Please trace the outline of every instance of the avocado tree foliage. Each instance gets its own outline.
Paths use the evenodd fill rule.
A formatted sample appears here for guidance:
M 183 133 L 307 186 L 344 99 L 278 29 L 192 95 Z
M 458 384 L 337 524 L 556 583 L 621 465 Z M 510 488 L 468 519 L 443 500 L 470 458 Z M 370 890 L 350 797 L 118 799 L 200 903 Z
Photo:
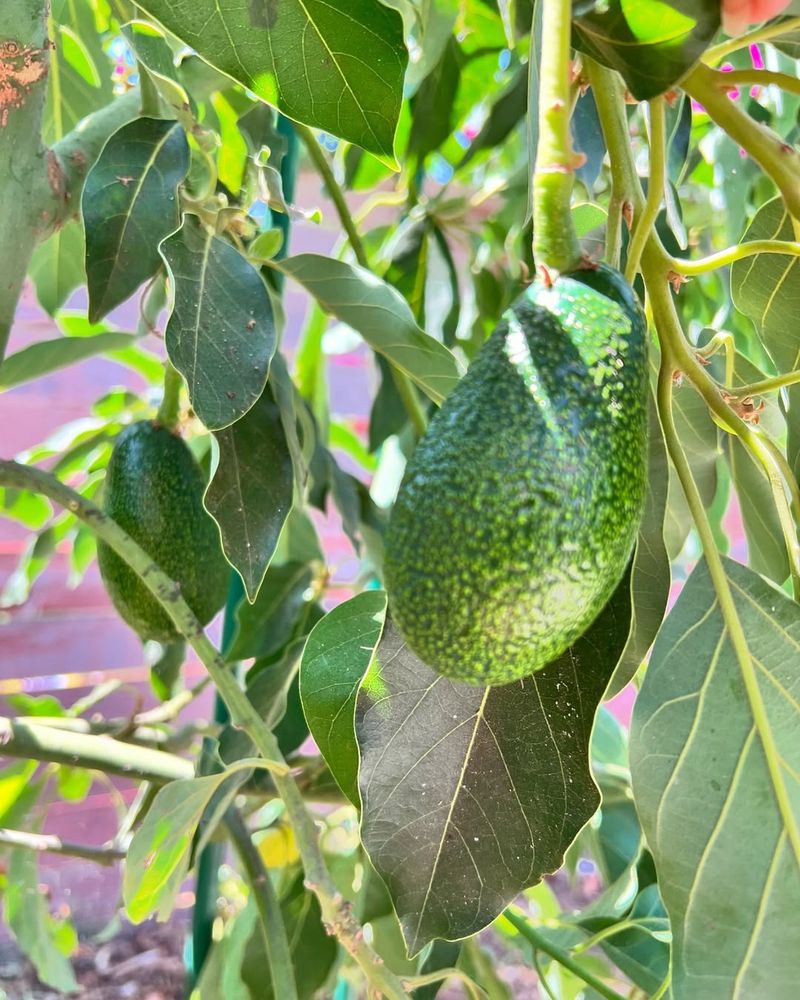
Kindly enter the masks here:
M 36 897 L 36 849 L 71 851 L 107 862 L 124 857 L 123 902 L 130 920 L 170 916 L 180 887 L 214 840 L 231 839 L 241 880 L 193 986 L 197 998 L 221 997 L 432 996 L 447 981 L 473 996 L 510 996 L 492 957 L 517 949 L 539 977 L 540 994 L 558 997 L 790 998 L 800 977 L 796 914 L 800 913 L 800 541 L 800 125 L 800 3 L 735 38 L 722 34 L 720 0 L 276 0 L 237 4 L 227 0 L 5 0 L 0 8 L 0 390 L 12 388 L 98 354 L 136 371 L 147 388 L 86 399 L 87 420 L 0 464 L 2 513 L 31 529 L 31 542 L 3 597 L 18 605 L 58 544 L 69 546 L 73 577 L 81 578 L 101 542 L 183 641 L 165 643 L 151 673 L 161 704 L 126 721 L 102 716 L 102 692 L 71 707 L 17 695 L 1 722 L 0 834 L 5 919 L 43 981 L 68 995 L 75 933 Z M 602 260 L 623 273 L 647 313 L 651 372 L 647 488 L 633 557 L 612 597 L 567 651 L 521 682 L 488 687 L 441 677 L 406 644 L 382 585 L 383 541 L 393 495 L 427 425 L 532 277 L 558 290 L 559 273 Z M 222 649 L 212 644 L 148 537 L 118 523 L 102 492 L 113 444 L 127 425 L 148 420 L 183 436 L 205 470 L 203 505 L 215 522 L 232 578 Z M 84 796 L 98 772 L 143 782 L 112 846 L 64 845 L 38 837 L 45 801 Z M 356 336 L 374 352 L 375 392 L 366 439 L 329 407 L 326 357 Z M 288 222 L 313 217 L 312 206 L 294 204 L 293 172 L 298 140 L 342 232 L 332 254 L 292 253 Z M 335 510 L 361 564 L 349 599 L 338 603 L 317 526 Z M 5 349 L 26 275 L 59 334 L 7 354 Z M 453 575 L 470 580 L 469 552 L 485 535 L 490 495 L 452 540 Z M 311 301 L 297 349 L 285 351 L 281 293 L 294 285 Z M 228 711 L 213 727 L 182 726 L 179 713 L 210 683 Z M 638 690 L 629 734 L 602 703 L 634 682 Z M 573 906 L 571 888 L 588 862 L 600 883 L 586 904 Z M 122 332 L 106 316 L 136 294 L 140 320 Z M 208 672 L 194 689 L 180 683 L 186 644 Z M 739 512 L 747 545 L 730 557 L 729 512 Z M 745 4 L 725 4 L 726 27 L 741 31 Z M 63 308 L 86 285 L 86 313 Z M 683 587 L 668 611 L 671 584 Z

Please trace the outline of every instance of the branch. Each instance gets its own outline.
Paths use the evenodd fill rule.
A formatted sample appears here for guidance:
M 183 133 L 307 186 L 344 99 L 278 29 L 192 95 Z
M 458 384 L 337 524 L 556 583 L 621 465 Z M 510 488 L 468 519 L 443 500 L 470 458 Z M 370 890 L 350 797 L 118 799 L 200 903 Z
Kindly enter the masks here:
M 59 836 L 31 833 L 4 828 L 0 828 L 0 844 L 12 847 L 20 847 L 39 852 L 46 852 L 86 859 L 107 866 L 113 865 L 126 857 L 126 852 L 118 848 L 110 847 L 94 847 L 62 841 Z
M 636 216 L 634 228 L 629 246 L 625 272 L 626 280 L 632 285 L 638 271 L 642 252 L 656 222 L 664 196 L 666 179 L 665 114 L 665 103 L 663 98 L 659 97 L 649 101 L 650 118 L 649 141 L 649 176 L 647 197 L 643 211 Z
M 210 641 L 180 592 L 178 585 L 167 577 L 141 547 L 96 505 L 44 471 L 8 461 L 0 461 L 0 484 L 41 493 L 70 511 L 126 561 L 159 602 L 206 668 L 228 709 L 232 724 L 245 732 L 265 760 L 284 763 L 277 739 L 255 709 L 221 655 Z M 383 993 L 387 1000 L 402 1000 L 405 995 L 400 979 L 387 968 L 364 939 L 362 931 L 332 880 L 321 852 L 316 825 L 291 775 L 272 774 L 272 779 L 292 824 L 305 873 L 307 887 L 318 897 L 323 920 L 359 965 L 373 988 Z
M 715 66 L 727 56 L 735 52 L 752 45 L 772 40 L 800 29 L 800 16 L 768 24 L 735 38 L 726 41 L 708 49 L 703 58 L 704 62 L 711 66 Z
M 0 750 L 4 755 L 82 767 L 133 779 L 145 780 L 158 784 L 194 777 L 194 768 L 190 762 L 180 757 L 165 752 L 118 741 L 105 736 L 87 735 L 43 725 L 0 717 Z
M 800 256 L 800 242 L 773 240 L 755 240 L 742 243 L 697 260 L 686 260 L 682 258 L 671 258 L 671 268 L 676 274 L 689 277 L 701 275 L 749 257 L 764 253 L 772 253 L 790 256 Z

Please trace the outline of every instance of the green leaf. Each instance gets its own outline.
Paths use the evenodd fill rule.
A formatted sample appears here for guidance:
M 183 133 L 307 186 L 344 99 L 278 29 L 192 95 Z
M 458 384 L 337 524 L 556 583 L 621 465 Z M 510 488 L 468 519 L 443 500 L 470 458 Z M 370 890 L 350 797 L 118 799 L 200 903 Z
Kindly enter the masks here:
M 363 147 L 393 165 L 393 137 L 400 109 L 404 73 L 407 60 L 400 15 L 373 0 L 256 0 L 242 5 L 221 4 L 216 0 L 201 0 L 188 6 L 176 7 L 172 0 L 147 0 L 141 6 L 205 60 L 293 120 L 319 128 Z
M 293 501 L 293 463 L 287 444 L 280 412 L 273 398 L 270 388 L 266 387 L 260 398 L 242 419 L 215 434 L 219 449 L 219 460 L 205 495 L 204 504 L 219 525 L 225 554 L 242 578 L 249 601 L 255 601 Z
M 73 291 L 86 281 L 84 264 L 85 246 L 83 230 L 79 222 L 68 222 L 35 248 L 29 267 L 29 274 L 34 284 L 38 301 L 44 310 L 52 316 L 63 306 Z
M 690 383 L 685 383 L 674 393 L 674 415 L 677 430 L 705 506 L 710 508 L 717 489 L 717 462 L 719 454 L 718 430 L 703 399 Z M 682 549 L 693 523 L 682 487 L 671 465 L 664 533 L 667 550 L 671 558 L 675 559 Z
M 661 626 L 667 606 L 671 584 L 670 561 L 664 541 L 664 528 L 669 478 L 669 467 L 659 420 L 651 397 L 649 420 L 649 442 L 647 488 L 644 511 L 637 538 L 631 580 L 632 620 L 628 641 L 614 672 L 605 695 L 607 699 L 612 698 L 628 684 L 640 667 Z
M 215 801 L 214 814 L 207 822 L 204 818 L 204 839 L 208 838 L 249 772 L 247 766 L 237 766 L 236 770 L 231 769 L 210 776 L 173 781 L 159 790 L 142 824 L 132 839 L 125 864 L 123 893 L 127 915 L 133 923 L 138 923 L 155 913 L 164 921 L 172 911 L 176 895 L 189 869 L 190 854 L 195 832 L 213 797 Z
M 237 629 L 227 654 L 228 659 L 232 661 L 254 657 L 265 657 L 277 652 L 290 637 L 299 615 L 309 604 L 312 596 L 308 593 L 312 583 L 313 569 L 305 564 L 292 562 L 269 568 L 256 601 L 251 604 L 246 601 L 241 602 L 236 613 Z
M 355 740 L 355 707 L 358 687 L 369 667 L 382 633 L 386 608 L 386 594 L 382 591 L 365 591 L 330 611 L 314 628 L 307 639 L 300 670 L 300 690 L 303 707 L 310 732 L 337 782 L 350 801 L 358 806 L 358 771 L 359 755 Z
M 794 915 L 800 912 L 800 871 L 797 858 L 800 803 L 796 794 L 800 755 L 796 665 L 800 648 L 800 606 L 747 568 L 724 559 L 725 572 L 752 656 L 751 666 L 763 705 L 762 733 L 757 732 L 751 704 L 705 561 L 695 569 L 659 635 L 634 711 L 631 736 L 631 766 L 636 806 L 657 868 L 661 890 L 673 931 L 672 994 L 675 998 L 703 996 L 722 998 L 793 995 L 800 974 Z M 777 772 L 768 770 L 767 751 Z
M 141 117 L 125 125 L 111 136 L 87 177 L 82 198 L 82 209 L 86 238 L 86 270 L 89 294 L 89 319 L 95 322 L 125 300 L 159 269 L 158 243 L 178 226 L 177 188 L 189 169 L 189 150 L 185 132 L 176 122 Z
M 796 335 L 796 319 L 800 312 L 800 258 L 776 254 L 759 254 L 734 263 L 731 269 L 731 292 L 734 305 L 754 323 L 763 344 L 781 373 L 800 368 L 800 344 Z M 769 239 L 794 241 L 795 237 L 792 221 L 781 198 L 775 198 L 761 206 L 741 242 Z M 789 435 L 788 454 L 790 464 L 796 468 L 800 454 L 800 388 L 793 386 L 787 390 Z
M 636 100 L 646 100 L 663 93 L 680 80 L 699 59 L 716 34 L 720 24 L 720 0 L 608 0 L 574 20 L 574 43 L 578 48 L 621 73 Z
M 61 993 L 66 994 L 77 992 L 78 988 L 70 963 L 57 944 L 57 936 L 62 923 L 54 919 L 47 908 L 46 898 L 39 889 L 37 853 L 20 847 L 9 851 L 5 897 L 5 920 L 23 953 L 31 960 L 41 981 Z
M 282 261 L 279 268 L 306 288 L 324 310 L 355 329 L 366 341 L 372 349 L 382 354 L 401 371 L 405 372 L 436 404 L 441 403 L 458 382 L 461 373 L 455 357 L 443 344 L 424 333 L 417 324 L 405 299 L 393 288 L 362 267 L 315 254 L 301 254 Z
M 181 229 L 161 243 L 161 253 L 169 269 L 173 283 L 174 305 L 166 330 L 166 346 L 171 361 L 187 380 L 190 398 L 197 414 L 210 430 L 220 430 L 240 419 L 262 396 L 277 343 L 277 337 L 269 294 L 258 271 L 231 245 L 209 231 L 203 231 L 195 218 L 187 216 Z
M 50 58 L 49 84 L 42 131 L 46 142 L 50 144 L 62 138 L 87 115 L 109 103 L 113 99 L 112 70 L 111 63 L 103 48 L 103 39 L 96 29 L 94 14 L 90 5 L 74 0 L 54 0 L 52 7 L 53 20 L 57 29 L 53 34 Z
M 752 320 L 760 332 L 765 346 L 781 371 L 790 371 L 800 367 L 800 345 L 795 333 L 795 322 L 800 310 L 800 257 L 777 254 L 759 254 L 734 263 L 731 269 L 731 292 L 735 306 Z M 761 207 L 742 239 L 742 243 L 757 240 L 794 240 L 792 221 L 781 198 L 774 198 Z
M 371 668 L 359 691 L 355 727 L 361 754 L 362 841 L 374 865 L 390 891 L 410 953 L 414 954 L 434 937 L 457 939 L 476 932 L 493 920 L 520 891 L 560 866 L 565 849 L 599 805 L 599 796 L 588 767 L 589 742 L 595 711 L 627 636 L 630 620 L 628 575 L 590 630 L 564 656 L 526 680 L 501 687 L 483 688 L 452 682 L 434 673 L 410 651 L 389 619 Z
M 125 333 L 110 331 L 84 337 L 65 336 L 35 343 L 6 358 L 0 369 L 0 390 L 4 390 L 47 374 L 101 353 L 127 348 L 136 343 L 137 337 Z
M 203 963 L 199 979 L 191 995 L 194 1000 L 218 1000 L 223 997 L 227 1000 L 252 1000 L 252 996 L 242 979 L 242 967 L 246 948 L 254 930 L 260 931 L 257 907 L 251 894 L 244 908 L 226 923 L 223 936 L 214 942 L 207 958 Z M 268 968 L 265 956 L 262 970 Z

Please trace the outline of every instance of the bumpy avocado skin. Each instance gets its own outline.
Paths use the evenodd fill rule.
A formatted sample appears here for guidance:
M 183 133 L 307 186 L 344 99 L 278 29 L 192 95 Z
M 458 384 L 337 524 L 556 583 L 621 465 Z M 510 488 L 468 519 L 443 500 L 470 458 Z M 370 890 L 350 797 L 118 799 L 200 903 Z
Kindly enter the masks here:
M 604 266 L 559 277 L 550 288 L 534 283 L 511 305 L 462 380 L 432 420 L 409 462 L 389 525 L 386 543 L 385 578 L 393 618 L 410 647 L 431 667 L 446 676 L 476 684 L 504 684 L 531 674 L 559 656 L 583 633 L 611 597 L 631 557 L 644 503 L 647 435 L 647 335 L 645 319 L 634 294 L 618 271 Z
M 189 448 L 181 438 L 153 422 L 143 421 L 130 425 L 117 438 L 107 469 L 104 491 L 104 509 L 153 559 L 168 576 L 180 584 L 181 593 L 201 623 L 206 624 L 225 602 L 229 567 L 222 553 L 216 524 L 201 504 L 205 485 L 202 473 Z M 167 642 L 177 637 L 175 626 L 133 570 L 107 545 L 99 543 L 98 562 L 101 575 L 112 602 L 120 615 L 142 638 Z

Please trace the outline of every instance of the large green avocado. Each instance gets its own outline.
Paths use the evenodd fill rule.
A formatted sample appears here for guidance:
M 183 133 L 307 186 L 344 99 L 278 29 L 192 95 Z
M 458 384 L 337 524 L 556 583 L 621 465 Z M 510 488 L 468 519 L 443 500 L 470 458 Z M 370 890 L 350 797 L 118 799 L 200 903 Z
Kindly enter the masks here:
M 409 463 L 387 531 L 385 573 L 391 613 L 407 644 L 432 668 L 447 676 L 475 684 L 502 684 L 525 677 L 555 659 L 587 629 L 613 593 L 629 562 L 641 517 L 645 491 L 647 423 L 647 335 L 645 319 L 634 293 L 617 271 L 602 265 L 559 277 L 550 287 L 535 282 L 510 306 L 466 374 L 433 418 Z
M 108 465 L 104 490 L 104 509 L 153 559 L 166 574 L 180 585 L 182 595 L 200 622 L 205 625 L 221 607 L 225 599 L 229 567 L 222 553 L 217 526 L 201 504 L 205 483 L 201 471 L 189 448 L 182 439 L 163 427 L 150 421 L 133 423 L 118 436 Z M 118 613 L 142 638 L 168 642 L 178 636 L 175 626 L 154 597 L 130 567 L 107 545 L 100 543 L 98 547 L 98 563 L 105 586 Z

